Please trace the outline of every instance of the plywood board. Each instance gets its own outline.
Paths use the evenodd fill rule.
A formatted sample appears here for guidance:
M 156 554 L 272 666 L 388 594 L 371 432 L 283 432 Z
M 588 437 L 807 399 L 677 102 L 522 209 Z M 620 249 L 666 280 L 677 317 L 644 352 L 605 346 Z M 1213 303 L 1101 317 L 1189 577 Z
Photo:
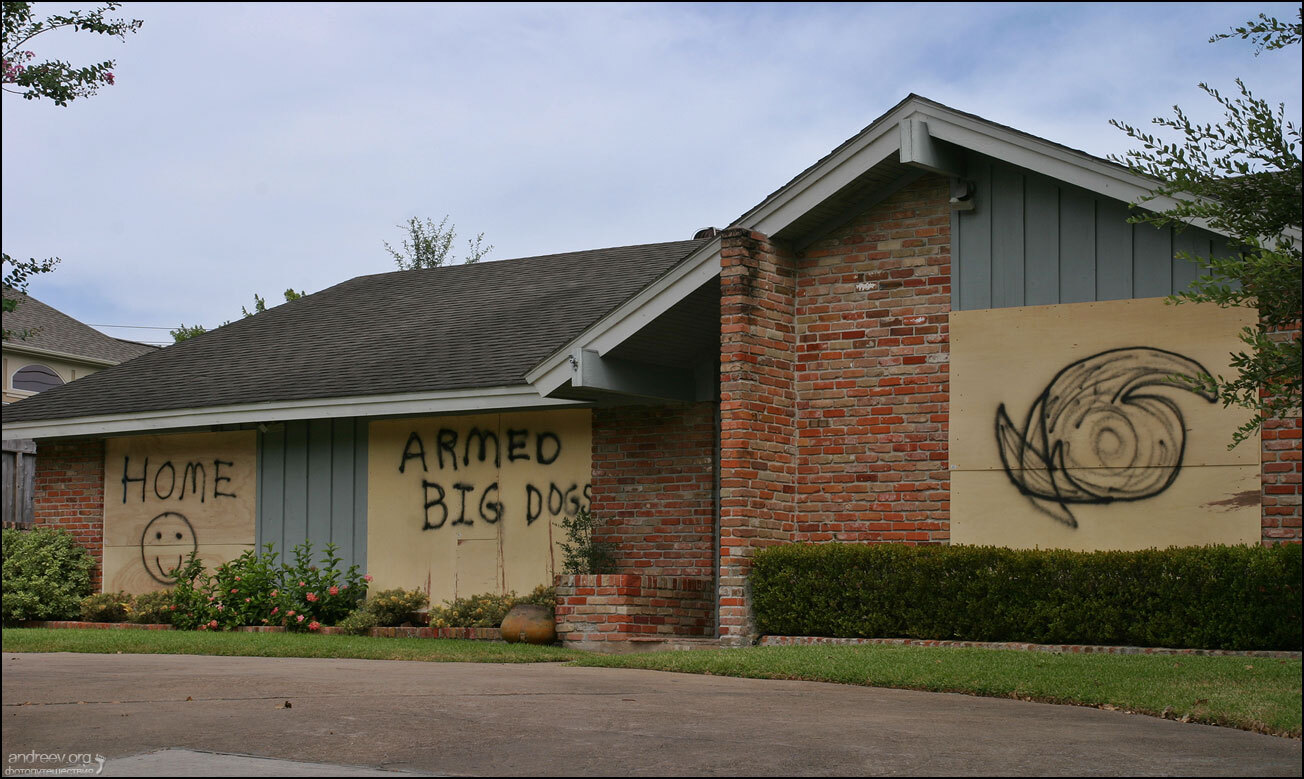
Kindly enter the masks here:
M 256 493 L 256 441 L 252 430 L 222 433 L 135 436 L 109 439 L 106 443 L 104 525 L 104 587 L 109 591 L 142 592 L 165 588 L 173 583 L 168 571 L 194 550 L 212 566 L 228 561 L 254 545 Z
M 375 578 L 372 588 L 423 588 L 434 602 L 486 592 L 525 591 L 549 582 L 556 569 L 561 518 L 587 506 L 591 456 L 591 412 L 585 409 L 374 421 L 370 426 L 368 477 L 368 570 Z
M 1248 416 L 1243 410 L 1225 408 L 1209 395 L 1171 381 L 1171 375 L 1229 375 L 1230 354 L 1239 348 L 1238 332 L 1255 321 L 1252 310 L 1188 304 L 1173 307 L 1160 298 L 961 312 L 951 314 L 951 379 L 950 444 L 952 541 L 958 543 L 1085 548 L 1119 548 L 1258 541 L 1258 437 L 1228 451 L 1232 435 Z

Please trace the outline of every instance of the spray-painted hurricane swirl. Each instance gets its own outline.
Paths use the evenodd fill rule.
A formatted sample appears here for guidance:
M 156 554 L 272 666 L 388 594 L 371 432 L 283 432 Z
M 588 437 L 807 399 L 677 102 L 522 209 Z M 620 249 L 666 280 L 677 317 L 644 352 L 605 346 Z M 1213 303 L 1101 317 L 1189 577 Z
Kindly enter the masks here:
M 1121 500 L 1138 500 L 1159 494 L 1170 485 L 1180 471 L 1185 445 L 1184 421 L 1177 403 L 1166 396 L 1134 393 L 1140 388 L 1153 386 L 1188 390 L 1214 403 L 1216 396 L 1202 388 L 1173 381 L 1173 377 L 1210 378 L 1208 371 L 1198 363 L 1177 353 L 1144 347 L 1108 350 L 1071 364 L 1060 371 L 1030 409 L 1022 434 L 1014 427 L 1002 403 L 996 414 L 996 437 L 1006 474 L 1025 496 L 1053 501 L 1055 508 L 1036 504 L 1047 513 L 1073 527 L 1078 525 L 1066 503 L 1097 504 Z

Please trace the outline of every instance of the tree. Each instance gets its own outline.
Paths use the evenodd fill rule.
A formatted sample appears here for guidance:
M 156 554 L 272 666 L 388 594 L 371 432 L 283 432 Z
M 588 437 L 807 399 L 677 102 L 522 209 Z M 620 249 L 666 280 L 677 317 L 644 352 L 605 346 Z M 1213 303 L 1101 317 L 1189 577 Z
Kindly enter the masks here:
M 1110 122 L 1142 146 L 1112 159 L 1158 181 L 1140 203 L 1170 197 L 1176 203 L 1163 210 L 1138 213 L 1131 221 L 1181 229 L 1197 224 L 1229 236 L 1229 256 L 1179 256 L 1199 263 L 1206 271 L 1188 289 L 1172 296 L 1169 302 L 1212 302 L 1224 307 L 1251 306 L 1258 309 L 1258 325 L 1245 328 L 1239 336 L 1246 349 L 1232 354 L 1233 378 L 1217 377 L 1194 383 L 1217 394 L 1224 406 L 1236 405 L 1253 411 L 1253 417 L 1234 434 L 1230 449 L 1254 434 L 1268 419 L 1297 412 L 1301 401 L 1301 226 L 1302 198 L 1299 124 L 1286 120 L 1284 104 L 1272 105 L 1254 96 L 1238 77 L 1235 95 L 1225 95 L 1203 82 L 1198 87 L 1218 103 L 1224 116 L 1218 123 L 1194 123 L 1178 105 L 1172 118 L 1156 117 L 1152 123 L 1178 136 L 1171 142 L 1114 119 Z M 1260 13 L 1258 20 L 1210 38 L 1209 43 L 1235 38 L 1252 41 L 1258 54 L 1299 45 L 1304 24 L 1286 24 Z
M 406 235 L 401 244 L 401 251 L 395 249 L 387 242 L 383 242 L 385 248 L 394 258 L 399 269 L 408 270 L 439 267 L 449 262 L 456 262 L 456 257 L 449 255 L 456 235 L 455 225 L 447 225 L 448 215 L 436 226 L 430 218 L 423 222 L 416 217 L 411 217 L 405 225 L 397 225 L 398 229 L 405 231 Z M 469 264 L 477 262 L 493 250 L 493 245 L 483 246 L 484 233 L 480 233 L 474 240 L 468 240 L 468 253 L 464 261 Z
M 125 39 L 127 33 L 136 33 L 143 24 L 142 20 L 107 19 L 105 15 L 119 7 L 121 3 L 111 2 L 89 11 L 75 10 L 65 14 L 54 14 L 41 21 L 33 16 L 31 2 L 3 2 L 3 77 L 4 91 L 20 95 L 29 100 L 48 98 L 64 108 L 74 99 L 94 95 L 101 85 L 113 85 L 115 61 L 111 60 L 76 68 L 68 62 L 54 59 L 33 63 L 37 54 L 24 48 L 36 36 L 58 29 L 71 27 L 75 32 L 83 30 Z
M 113 2 L 89 11 L 76 10 L 66 14 L 54 14 L 43 20 L 34 19 L 31 2 L 6 2 L 2 4 L 3 39 L 0 45 L 3 50 L 0 89 L 33 100 L 45 97 L 64 107 L 75 98 L 93 96 L 100 86 L 114 84 L 113 60 L 78 68 L 65 61 L 51 60 L 33 63 L 37 55 L 24 47 L 36 36 L 64 27 L 114 36 L 124 40 L 127 33 L 135 33 L 143 24 L 142 20 L 107 19 L 105 15 L 121 5 Z M 50 272 L 60 262 L 59 258 L 16 260 L 4 252 L 1 265 L 6 266 L 2 280 L 5 286 L 25 293 L 29 277 Z M 4 313 L 13 312 L 19 301 L 7 298 L 3 302 Z M 6 341 L 14 334 L 3 329 L 3 337 Z
M 174 338 L 174 343 L 179 343 L 204 333 L 207 329 L 202 325 L 189 325 L 181 324 L 178 328 L 170 331 L 170 335 Z M 246 318 L 262 313 L 267 310 L 266 299 L 254 292 L 254 310 L 250 311 L 242 305 L 242 316 Z M 283 293 L 284 301 L 288 303 L 301 298 L 306 294 L 302 291 L 296 291 L 289 287 Z M 231 324 L 230 319 L 221 326 Z

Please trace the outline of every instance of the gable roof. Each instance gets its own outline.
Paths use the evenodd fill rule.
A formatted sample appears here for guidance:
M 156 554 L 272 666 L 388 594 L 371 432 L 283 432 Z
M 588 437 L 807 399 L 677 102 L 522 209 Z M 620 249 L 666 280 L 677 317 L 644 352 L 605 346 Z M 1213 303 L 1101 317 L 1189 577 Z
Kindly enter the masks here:
M 361 276 L 79 380 L 10 405 L 3 411 L 6 430 L 33 427 L 22 423 L 72 419 L 99 420 L 79 432 L 108 432 L 237 421 L 219 409 L 264 410 L 264 414 L 242 413 L 240 421 L 353 415 L 364 404 L 370 413 L 412 413 L 440 407 L 438 402 L 467 390 L 490 396 L 524 384 L 524 374 L 536 363 L 658 277 L 703 242 L 690 240 Z M 155 424 L 124 419 L 155 416 Z M 386 405 L 385 398 L 401 400 L 402 406 Z
M 44 353 L 67 359 L 84 361 L 105 366 L 118 364 L 157 350 L 156 347 L 115 338 L 102 333 L 22 292 L 6 287 L 3 291 L 3 299 L 19 301 L 15 310 L 4 314 L 4 328 L 15 333 L 24 333 L 23 337 L 13 337 L 4 341 L 5 348 L 32 354 Z

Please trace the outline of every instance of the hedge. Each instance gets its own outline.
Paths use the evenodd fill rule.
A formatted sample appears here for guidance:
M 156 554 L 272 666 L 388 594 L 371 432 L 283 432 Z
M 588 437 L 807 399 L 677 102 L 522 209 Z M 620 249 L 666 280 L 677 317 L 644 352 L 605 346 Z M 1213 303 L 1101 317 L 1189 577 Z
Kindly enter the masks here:
M 750 577 L 754 612 L 760 633 L 774 635 L 897 638 L 1172 647 L 1177 648 L 1301 650 L 1301 545 L 1176 547 L 1162 550 L 1081 552 L 1058 550 L 1021 550 L 995 547 L 820 544 L 795 544 L 768 548 L 755 554 Z

